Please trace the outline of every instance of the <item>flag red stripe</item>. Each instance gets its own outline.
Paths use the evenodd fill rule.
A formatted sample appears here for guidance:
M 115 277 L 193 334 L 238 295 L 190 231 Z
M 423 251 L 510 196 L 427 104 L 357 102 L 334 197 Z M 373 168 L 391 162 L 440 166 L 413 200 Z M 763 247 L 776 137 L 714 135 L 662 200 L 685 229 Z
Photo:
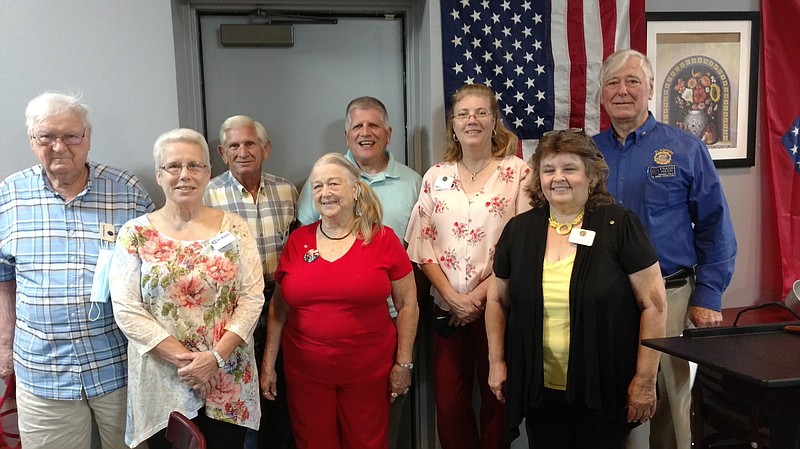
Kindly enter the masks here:
M 630 0 L 629 7 L 629 21 L 631 41 L 630 44 L 630 48 L 646 53 L 647 47 L 647 35 L 645 13 L 645 0 Z
M 616 50 L 617 14 L 617 0 L 599 0 L 600 17 L 602 30 L 603 48 L 603 60 Z M 600 122 L 600 130 L 604 130 L 610 127 L 610 119 L 601 107 Z M 601 92 L 597 93 L 599 98 L 602 94 L 602 86 L 600 86 Z M 634 2 L 637 0 L 630 0 Z
M 600 17 L 602 34 L 603 48 L 603 61 L 608 56 L 615 51 L 616 29 L 617 16 L 616 11 L 617 5 L 617 0 L 600 0 L 599 3 Z
M 587 62 L 586 55 L 583 15 L 583 0 L 567 0 L 567 33 L 568 49 L 570 60 L 570 108 L 569 127 L 584 127 L 586 109 L 585 111 L 586 91 L 587 87 L 586 80 L 586 66 Z

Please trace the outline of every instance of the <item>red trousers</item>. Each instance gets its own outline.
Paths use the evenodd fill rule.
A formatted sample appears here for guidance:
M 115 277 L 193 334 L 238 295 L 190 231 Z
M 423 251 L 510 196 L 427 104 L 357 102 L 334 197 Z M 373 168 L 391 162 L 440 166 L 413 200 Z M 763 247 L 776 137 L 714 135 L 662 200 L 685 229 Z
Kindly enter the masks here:
M 434 340 L 435 376 L 435 396 L 437 412 L 437 423 L 440 442 L 443 449 L 508 449 L 509 445 L 504 443 L 503 437 L 504 419 L 504 405 L 498 401 L 488 386 L 488 346 L 484 318 L 482 317 L 466 326 L 455 328 L 446 339 L 436 332 Z M 473 391 L 476 371 L 481 400 L 480 409 L 480 429 L 472 405 Z M 436 308 L 437 315 L 445 313 Z
M 389 398 L 388 377 L 383 377 L 373 380 L 354 382 L 350 384 L 332 384 L 321 381 L 312 381 L 299 376 L 291 376 L 287 374 L 287 397 L 293 432 L 297 449 L 388 449 Z

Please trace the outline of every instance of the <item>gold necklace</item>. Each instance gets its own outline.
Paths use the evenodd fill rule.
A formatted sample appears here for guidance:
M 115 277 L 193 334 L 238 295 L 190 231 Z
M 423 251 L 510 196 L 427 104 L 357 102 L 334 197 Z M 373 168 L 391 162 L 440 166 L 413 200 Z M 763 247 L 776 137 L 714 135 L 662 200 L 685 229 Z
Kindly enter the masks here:
M 460 161 L 462 165 L 467 171 L 471 176 L 471 181 L 473 181 L 474 182 L 478 174 L 482 172 L 491 163 L 493 158 L 490 158 L 484 166 L 479 170 L 475 172 L 472 172 L 466 165 L 463 161 L 464 160 Z
M 569 234 L 574 226 L 581 222 L 584 215 L 584 211 L 581 211 L 574 220 L 570 223 L 563 224 L 556 221 L 552 214 L 552 211 L 550 211 L 549 222 L 549 226 L 555 229 L 556 233 L 559 235 L 564 235 Z

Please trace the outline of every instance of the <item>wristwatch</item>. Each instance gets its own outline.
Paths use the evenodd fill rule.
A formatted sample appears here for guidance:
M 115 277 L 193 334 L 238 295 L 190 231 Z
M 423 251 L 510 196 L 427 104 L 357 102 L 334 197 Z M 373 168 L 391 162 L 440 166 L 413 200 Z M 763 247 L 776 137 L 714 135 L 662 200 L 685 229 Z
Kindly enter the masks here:
M 216 359 L 219 368 L 223 368 L 225 362 L 218 352 L 212 347 L 210 351 L 214 356 Z
M 397 365 L 401 367 L 409 370 L 413 370 L 414 367 L 414 363 L 404 363 L 396 362 Z

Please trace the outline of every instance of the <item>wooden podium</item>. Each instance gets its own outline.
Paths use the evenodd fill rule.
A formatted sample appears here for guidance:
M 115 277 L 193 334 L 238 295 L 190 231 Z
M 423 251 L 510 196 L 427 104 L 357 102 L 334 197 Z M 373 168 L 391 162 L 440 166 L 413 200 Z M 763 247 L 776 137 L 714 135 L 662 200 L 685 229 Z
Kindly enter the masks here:
M 796 325 L 800 323 L 781 323 L 764 325 L 694 329 L 687 329 L 681 337 L 643 340 L 643 345 L 683 359 L 691 361 L 722 374 L 726 390 L 741 397 L 743 401 L 758 405 L 768 415 L 770 448 L 789 448 L 800 449 L 800 335 L 783 331 L 786 325 Z

